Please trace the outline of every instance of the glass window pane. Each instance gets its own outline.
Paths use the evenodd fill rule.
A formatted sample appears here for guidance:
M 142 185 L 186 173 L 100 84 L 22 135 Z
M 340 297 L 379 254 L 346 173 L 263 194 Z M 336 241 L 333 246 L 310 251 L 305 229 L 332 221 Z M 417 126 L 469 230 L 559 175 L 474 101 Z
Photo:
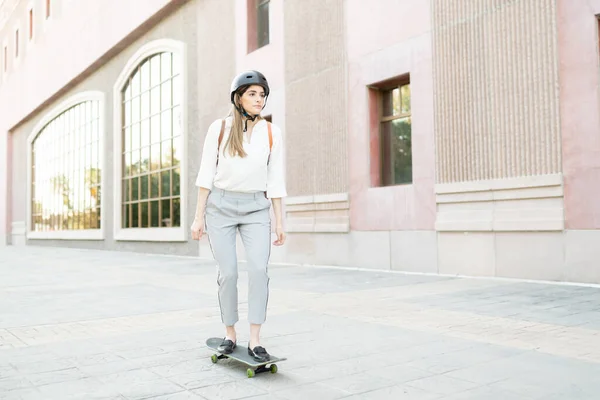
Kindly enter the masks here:
M 183 154 L 183 149 L 181 143 L 182 139 L 181 135 L 177 137 L 172 140 L 173 146 L 173 156 L 172 160 L 173 166 L 176 166 L 180 164 L 180 161 Z
M 126 152 L 131 151 L 131 128 L 127 127 L 129 128 L 124 128 L 123 148 L 125 153 Z
M 170 172 L 172 172 L 168 170 L 166 171 L 162 171 L 161 174 L 161 197 L 166 197 L 171 196 L 171 185 Z
M 131 179 L 131 199 L 132 201 L 136 201 L 139 200 L 139 178 L 137 177 Z
M 172 191 L 172 196 L 179 196 L 180 194 L 180 170 L 179 168 L 172 170 L 172 187 L 173 193 Z
M 140 127 L 140 123 L 136 123 L 132 126 L 131 147 L 133 150 L 138 149 L 141 147 Z
M 393 115 L 399 115 L 400 113 L 400 92 L 398 88 L 397 88 L 392 91 Z
M 124 169 L 123 171 L 124 177 L 131 176 L 132 174 L 131 156 L 131 152 L 128 152 L 123 155 L 123 161 Z
M 170 227 L 171 225 L 171 220 L 170 203 L 171 203 L 169 199 L 165 199 L 167 200 L 162 200 L 160 201 L 161 205 L 161 213 L 160 218 L 161 218 L 160 222 L 162 227 Z
M 150 111 L 151 115 L 155 115 L 161 111 L 160 85 L 151 90 L 150 97 L 151 105 L 150 107 Z
M 141 122 L 140 137 L 141 135 L 141 145 L 142 147 L 147 146 L 150 144 L 150 121 L 151 120 L 147 119 Z
M 405 184 L 412 183 L 412 156 L 411 133 L 411 118 L 408 117 L 395 120 L 382 124 L 382 185 L 388 185 Z
M 161 142 L 161 152 L 162 156 L 161 167 L 163 169 L 172 167 L 172 143 L 171 139 L 166 141 Z
M 151 73 L 151 86 L 153 86 L 157 85 L 161 81 L 160 74 L 160 55 L 156 55 L 151 58 L 150 62 L 151 66 L 150 65 Z
M 139 178 L 141 183 L 140 195 L 140 199 L 145 200 L 149 198 L 149 188 L 148 183 L 149 177 L 148 175 L 144 175 Z
M 160 115 L 155 115 L 157 116 L 152 117 L 150 121 L 151 143 L 156 143 L 160 142 L 161 138 L 161 130 L 160 119 Z
M 129 228 L 130 226 L 130 213 L 131 205 L 125 205 L 123 206 L 122 215 L 122 228 Z
M 172 227 L 179 227 L 180 225 L 180 216 L 181 218 L 180 211 L 180 202 L 179 198 L 177 198 L 172 200 L 173 223 Z
M 140 93 L 140 75 L 139 70 L 132 76 L 131 81 L 132 91 L 131 96 L 134 97 L 139 95 Z
M 140 77 L 141 83 L 140 88 L 142 93 L 143 92 L 149 90 L 150 86 L 150 63 L 146 61 L 142 65 L 140 69 Z
M 172 115 L 172 136 L 176 136 L 181 135 L 182 129 L 181 106 L 177 106 L 173 108 Z
M 170 110 L 163 112 L 161 115 L 161 136 L 162 140 L 168 139 L 172 137 L 172 132 L 171 111 Z
M 151 148 L 151 153 L 150 157 L 151 157 L 150 169 L 152 170 L 156 170 L 160 169 L 161 163 L 161 158 L 160 143 L 156 143 L 156 144 L 151 145 L 150 150 Z
M 160 209 L 159 205 L 159 201 L 151 201 L 150 204 L 151 225 L 151 227 L 159 227 L 159 213 Z
M 143 202 L 139 205 L 141 206 L 141 227 L 146 228 L 144 227 L 149 227 L 149 203 L 147 202 Z
M 139 203 L 134 203 L 132 204 L 131 205 L 131 222 L 132 220 L 130 227 L 133 228 L 138 228 L 139 226 Z
M 160 175 L 159 173 L 155 173 L 150 175 L 150 197 L 153 198 L 157 198 L 159 197 L 160 181 Z
M 131 170 L 131 175 L 136 175 L 140 173 L 140 167 L 141 169 L 140 162 L 140 150 L 133 150 L 131 154 L 131 165 L 130 172 Z
M 162 110 L 168 109 L 172 107 L 173 103 L 172 102 L 172 82 L 170 79 L 169 81 L 165 82 L 161 85 L 161 106 Z
M 143 173 L 149 171 L 150 155 L 150 147 L 145 147 L 141 149 L 141 155 L 140 172 Z
M 131 103 L 132 110 L 131 113 L 132 113 L 131 118 L 132 123 L 138 122 L 140 119 L 140 101 L 141 101 L 139 96 L 132 98 Z
M 150 115 L 150 92 L 146 92 L 141 95 L 141 119 L 145 119 L 149 117 Z
M 125 179 L 124 181 L 123 179 L 122 191 L 123 196 L 122 197 L 124 202 L 128 202 L 130 199 L 130 179 Z
M 401 92 L 401 102 L 402 106 L 401 109 L 402 113 L 409 113 L 411 110 L 411 99 L 410 84 L 406 84 L 406 85 L 401 86 L 400 90 Z
M 127 100 L 124 104 L 123 109 L 123 126 L 127 126 L 132 124 L 131 116 L 131 102 Z
M 259 3 L 257 14 L 257 31 L 258 39 L 257 37 L 258 48 L 262 47 L 269 44 L 269 1 L 263 1 Z

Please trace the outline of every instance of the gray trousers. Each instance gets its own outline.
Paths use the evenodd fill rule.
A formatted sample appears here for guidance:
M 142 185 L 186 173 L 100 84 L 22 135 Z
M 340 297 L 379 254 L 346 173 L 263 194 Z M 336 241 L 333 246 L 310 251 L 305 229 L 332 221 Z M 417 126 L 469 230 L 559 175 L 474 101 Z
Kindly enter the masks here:
M 213 188 L 207 199 L 205 220 L 208 239 L 214 257 L 218 265 L 218 296 L 222 322 L 227 326 L 232 326 L 239 320 L 238 307 L 238 292 L 237 288 L 238 272 L 236 249 L 236 234 L 238 230 L 245 248 L 248 270 L 249 285 L 248 292 L 248 321 L 252 324 L 261 324 L 265 322 L 269 291 L 269 279 L 267 265 L 269 260 L 271 247 L 271 232 L 269 211 L 271 204 L 263 192 L 255 193 L 245 193 L 225 191 L 218 188 Z

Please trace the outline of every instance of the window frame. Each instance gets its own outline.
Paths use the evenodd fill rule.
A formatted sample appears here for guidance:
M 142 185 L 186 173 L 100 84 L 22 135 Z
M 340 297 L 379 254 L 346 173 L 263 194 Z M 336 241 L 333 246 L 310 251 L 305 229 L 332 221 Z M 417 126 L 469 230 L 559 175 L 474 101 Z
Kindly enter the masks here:
M 385 93 L 398 89 L 400 93 L 400 100 L 401 98 L 401 87 L 408 85 L 410 91 L 410 82 L 409 78 L 398 81 L 394 86 L 386 87 L 385 89 L 381 89 L 379 99 L 380 102 L 379 107 L 380 110 L 379 121 L 380 151 L 380 178 L 379 186 L 384 187 L 392 186 L 411 185 L 414 181 L 411 174 L 411 182 L 393 183 L 385 184 L 384 181 L 384 162 L 383 164 L 384 156 L 383 133 L 382 124 L 400 119 L 409 118 L 412 120 L 412 109 L 406 113 L 402 113 L 402 109 L 398 115 L 383 116 L 383 105 Z M 412 146 L 411 148 L 411 167 L 412 165 Z M 392 177 L 394 177 L 394 172 L 392 167 Z M 412 138 L 412 126 L 411 128 L 411 140 Z
M 36 37 L 36 30 L 35 21 L 36 15 L 35 8 L 33 2 L 30 2 L 27 7 L 27 12 L 26 16 L 27 24 L 27 35 L 28 39 L 27 42 L 30 46 L 34 41 Z
M 9 73 L 10 69 L 9 61 L 10 51 L 8 43 L 8 40 L 5 38 L 2 42 L 2 55 L 1 53 L 2 59 L 2 65 L 0 66 L 2 71 L 2 81 L 4 82 L 6 79 Z
M 100 209 L 101 210 L 100 225 L 99 229 L 66 230 L 62 231 L 42 232 L 36 232 L 31 230 L 32 217 L 32 188 L 33 178 L 32 174 L 33 160 L 32 156 L 33 142 L 46 125 L 72 107 L 82 102 L 89 101 L 98 101 L 99 107 L 99 151 L 101 155 L 100 163 L 102 171 L 100 182 L 100 187 L 103 192 L 106 192 L 106 186 L 108 182 L 106 171 L 107 171 L 107 159 L 105 155 L 105 96 L 103 92 L 97 91 L 85 91 L 70 97 L 58 105 L 45 115 L 34 127 L 27 139 L 27 218 L 26 235 L 27 239 L 58 240 L 105 240 L 105 231 L 108 195 L 102 198 Z
M 180 41 L 169 39 L 160 39 L 148 43 L 141 47 L 137 51 L 127 62 L 113 86 L 113 157 L 114 162 L 113 179 L 113 232 L 115 241 L 183 242 L 188 240 L 187 218 L 188 212 L 187 196 L 188 192 L 187 129 L 187 84 L 188 80 L 187 73 L 187 53 L 185 44 Z M 180 227 L 162 227 L 122 228 L 122 190 L 123 168 L 122 155 L 123 151 L 122 134 L 123 121 L 122 108 L 122 91 L 131 75 L 146 58 L 161 52 L 170 52 L 178 55 L 181 63 L 181 138 L 182 154 L 179 166 L 180 172 Z
M 247 52 L 248 54 L 268 46 L 271 44 L 271 0 L 247 0 L 247 25 L 246 29 L 247 39 Z M 268 32 L 267 42 L 261 45 L 259 42 L 259 8 L 264 4 L 268 4 L 267 26 Z
M 406 73 L 396 77 L 374 84 L 366 86 L 369 90 L 370 116 L 370 121 L 369 121 L 371 141 L 370 152 L 370 188 L 386 188 L 404 186 L 409 186 L 414 184 L 414 170 L 411 182 L 384 184 L 384 166 L 383 159 L 384 149 L 382 123 L 389 122 L 397 119 L 408 118 L 412 118 L 412 85 L 410 73 Z M 411 86 L 411 110 L 407 113 L 401 113 L 397 115 L 387 116 L 383 115 L 384 93 L 395 89 L 399 89 L 405 85 Z M 411 157 L 415 153 L 411 146 Z M 411 137 L 413 132 L 411 123 Z M 412 164 L 414 168 L 414 160 Z

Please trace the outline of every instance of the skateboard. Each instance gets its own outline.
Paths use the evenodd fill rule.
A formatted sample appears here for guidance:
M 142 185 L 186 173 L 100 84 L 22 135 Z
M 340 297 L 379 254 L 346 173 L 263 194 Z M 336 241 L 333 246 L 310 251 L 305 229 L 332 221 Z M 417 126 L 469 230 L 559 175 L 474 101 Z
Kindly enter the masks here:
M 254 360 L 248 353 L 247 348 L 238 345 L 231 354 L 227 354 L 217 353 L 212 355 L 211 359 L 213 363 L 217 363 L 219 359 L 231 358 L 248 366 L 247 373 L 248 379 L 257 375 L 255 374 L 266 372 L 276 373 L 278 369 L 275 363 L 286 360 L 286 358 L 282 358 L 271 355 L 269 361 L 260 363 Z M 208 338 L 206 342 L 207 347 L 216 351 L 223 339 L 221 338 Z

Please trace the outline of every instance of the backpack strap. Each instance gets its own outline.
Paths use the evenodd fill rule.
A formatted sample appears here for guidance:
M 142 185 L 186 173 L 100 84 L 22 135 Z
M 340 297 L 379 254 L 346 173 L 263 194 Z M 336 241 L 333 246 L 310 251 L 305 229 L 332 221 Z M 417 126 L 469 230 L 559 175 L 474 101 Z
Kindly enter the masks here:
M 269 157 L 267 163 L 268 165 L 270 158 L 271 151 L 272 149 L 273 141 L 271 124 L 268 120 L 267 122 L 268 127 L 269 143 L 269 150 L 270 148 Z
M 220 147 L 224 134 L 225 123 L 225 119 L 222 119 L 222 121 L 220 133 L 218 138 L 217 155 L 217 166 L 219 157 Z

